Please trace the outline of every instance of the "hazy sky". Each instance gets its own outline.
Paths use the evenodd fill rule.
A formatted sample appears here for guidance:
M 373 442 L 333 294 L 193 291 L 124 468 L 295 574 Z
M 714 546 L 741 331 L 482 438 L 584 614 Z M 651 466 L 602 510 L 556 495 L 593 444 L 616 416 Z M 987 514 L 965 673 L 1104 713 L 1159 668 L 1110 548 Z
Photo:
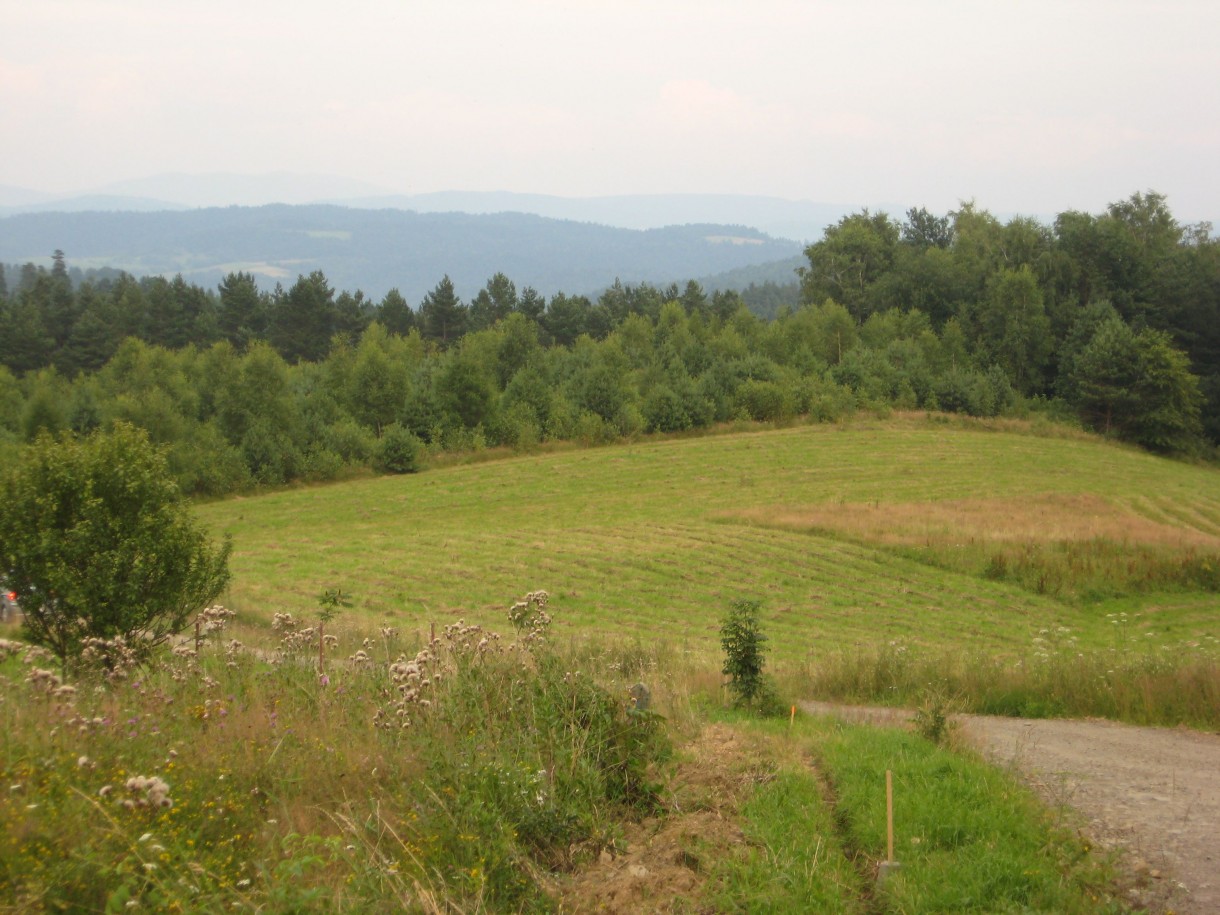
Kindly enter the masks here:
M 1051 213 L 1070 208 L 1094 211 L 1139 189 L 1161 190 L 1180 219 L 1220 218 L 1220 2 L 1113 0 L 927 0 L 824 2 L 673 0 L 586 2 L 490 0 L 2 0 L 0 20 L 0 183 L 68 193 L 162 172 L 321 173 L 358 178 L 394 191 L 502 190 L 574 196 L 662 192 L 746 193 L 852 204 L 921 204 L 942 212 L 966 198 L 997 212 Z

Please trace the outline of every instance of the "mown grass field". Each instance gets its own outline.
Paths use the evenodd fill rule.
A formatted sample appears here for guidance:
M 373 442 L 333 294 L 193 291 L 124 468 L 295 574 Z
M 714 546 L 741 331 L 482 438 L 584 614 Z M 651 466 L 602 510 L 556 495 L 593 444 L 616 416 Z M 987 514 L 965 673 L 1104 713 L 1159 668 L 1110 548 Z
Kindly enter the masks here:
M 311 612 L 322 589 L 340 587 L 354 598 L 342 624 L 361 630 L 387 620 L 409 631 L 456 617 L 500 626 L 507 601 L 531 588 L 550 590 L 562 636 L 621 635 L 714 655 L 720 618 L 734 597 L 760 598 L 775 662 L 799 662 L 836 650 L 899 641 L 914 647 L 952 647 L 998 654 L 1026 651 L 1041 629 L 1070 628 L 1082 647 L 1106 648 L 1140 639 L 1156 645 L 1194 643 L 1219 635 L 1213 591 L 1202 586 L 1220 553 L 1220 472 L 1069 434 L 1037 434 L 1025 425 L 964 423 L 914 415 L 532 455 L 236 499 L 199 507 L 210 528 L 234 536 L 233 582 L 226 602 L 247 621 L 270 620 L 274 611 Z M 1036 564 L 1094 562 L 1090 582 L 1120 581 L 1106 593 L 1071 593 L 1001 572 L 1024 555 Z M 1117 612 L 1128 613 L 1126 626 L 1114 625 Z
M 185 640 L 144 668 L 83 670 L 62 684 L 47 653 L 12 641 L 0 649 L 0 908 L 13 911 L 532 912 L 596 910 L 606 892 L 633 892 L 631 911 L 909 912 L 982 911 L 1124 912 L 1125 877 L 1007 775 L 931 733 L 891 733 L 824 719 L 763 720 L 726 708 L 718 630 L 734 598 L 758 599 L 785 701 L 815 694 L 921 704 L 931 716 L 944 713 L 947 692 L 1005 714 L 1083 714 L 1214 727 L 1220 702 L 1213 568 L 1220 567 L 1220 474 L 1077 436 L 910 416 L 538 454 L 200 505 L 206 524 L 233 537 L 232 628 Z M 903 869 L 893 881 L 877 887 L 885 770 L 893 770 L 901 801 Z M 505 610 L 517 596 L 546 588 L 553 627 L 537 619 L 512 635 Z M 353 603 L 328 624 L 325 670 L 319 670 L 319 594 L 338 587 Z M 652 710 L 627 703 L 628 688 L 641 678 L 651 687 Z M 648 853 L 665 836 L 666 858 Z M 438 639 L 419 650 L 431 623 Z

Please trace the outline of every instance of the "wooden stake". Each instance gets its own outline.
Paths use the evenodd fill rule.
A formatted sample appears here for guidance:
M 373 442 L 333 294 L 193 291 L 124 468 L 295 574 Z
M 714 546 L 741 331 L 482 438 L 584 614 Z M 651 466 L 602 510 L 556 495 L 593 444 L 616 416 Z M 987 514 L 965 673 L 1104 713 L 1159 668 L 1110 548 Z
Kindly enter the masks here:
M 887 769 L 886 776 L 886 795 L 887 817 L 887 862 L 894 862 L 894 856 L 893 802 L 892 770 Z
M 201 646 L 201 624 L 199 620 L 195 620 L 195 651 L 197 657 Z
M 320 621 L 318 626 L 319 640 L 319 674 L 324 676 L 324 623 Z
M 793 705 L 790 712 L 790 732 L 794 724 L 794 720 L 796 707 L 797 706 Z

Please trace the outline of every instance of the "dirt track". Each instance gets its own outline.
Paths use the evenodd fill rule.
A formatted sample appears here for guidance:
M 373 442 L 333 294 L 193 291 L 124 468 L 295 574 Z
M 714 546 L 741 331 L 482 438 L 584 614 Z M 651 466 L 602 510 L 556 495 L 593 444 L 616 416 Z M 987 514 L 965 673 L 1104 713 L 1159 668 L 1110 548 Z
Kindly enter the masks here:
M 1091 720 L 1037 720 L 975 716 L 957 716 L 964 737 L 995 762 L 1013 766 L 1050 804 L 1066 804 L 1079 811 L 1095 844 L 1123 850 L 1132 885 L 1133 900 L 1155 911 L 1209 915 L 1220 912 L 1220 874 L 1216 846 L 1220 839 L 1220 736 L 1178 729 L 1148 728 Z M 880 724 L 905 725 L 911 714 L 897 710 L 846 706 L 809 702 L 802 705 L 807 711 Z

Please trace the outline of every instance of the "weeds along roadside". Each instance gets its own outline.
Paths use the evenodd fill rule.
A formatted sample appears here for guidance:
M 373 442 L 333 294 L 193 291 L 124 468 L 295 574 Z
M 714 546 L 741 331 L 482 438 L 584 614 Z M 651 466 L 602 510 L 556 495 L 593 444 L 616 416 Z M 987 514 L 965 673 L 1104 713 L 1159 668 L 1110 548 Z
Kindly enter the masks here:
M 1033 636 L 1028 651 L 1009 658 L 962 650 L 938 651 L 910 647 L 901 641 L 828 653 L 804 663 L 786 665 L 781 674 L 783 688 L 794 695 L 918 708 L 932 699 L 954 711 L 1026 717 L 1101 717 L 1142 725 L 1189 726 L 1207 729 L 1220 728 L 1220 641 L 1210 635 L 1186 642 L 1161 642 L 1144 634 L 1127 634 L 1131 625 L 1125 613 L 1109 614 L 1115 635 L 1112 647 L 1081 647 L 1069 628 L 1043 629 Z
M 792 720 L 759 720 L 736 711 L 711 710 L 711 717 L 736 729 L 755 754 L 765 754 L 772 766 L 749 773 L 755 784 L 739 810 L 746 841 L 710 866 L 701 901 L 715 911 L 890 913 L 1037 911 L 1072 913 L 1114 913 L 1126 911 L 1110 859 L 1095 852 L 1080 835 L 1070 812 L 1046 808 L 1010 774 L 994 768 L 966 749 L 937 744 L 912 732 L 845 723 L 830 717 L 798 715 Z M 886 770 L 894 777 L 894 867 L 883 879 L 878 875 L 887 856 Z M 690 853 L 697 856 L 704 851 L 695 840 Z
M 658 766 L 670 752 L 665 723 L 654 711 L 629 709 L 624 688 L 650 660 L 639 650 L 558 649 L 549 642 L 545 595 L 538 592 L 525 599 L 522 625 L 510 639 L 461 622 L 442 627 L 435 638 L 408 640 L 390 628 L 371 635 L 354 651 L 331 644 L 324 675 L 319 676 L 316 635 L 295 619 L 279 617 L 279 645 L 258 652 L 227 639 L 217 628 L 197 653 L 190 639 L 156 666 L 59 681 L 42 653 L 8 643 L 0 672 L 0 718 L 6 737 L 0 759 L 0 908 L 120 911 L 131 902 L 165 912 L 253 907 L 347 911 L 414 911 L 547 910 L 549 876 L 613 846 L 620 822 L 654 811 L 659 803 Z M 665 699 L 665 679 L 649 677 L 658 699 Z
M 747 842 L 723 860 L 707 859 L 704 898 L 730 912 L 750 899 L 790 911 L 938 911 L 926 896 L 943 881 L 967 880 L 986 887 L 982 909 L 1006 898 L 1070 900 L 1064 911 L 1108 911 L 1093 878 L 1074 870 L 1083 853 L 1066 838 L 1044 831 L 1042 854 L 1013 878 L 1020 856 L 988 865 L 984 850 L 1007 837 L 981 831 L 975 808 L 1005 801 L 1013 786 L 955 762 L 955 757 L 907 734 L 897 738 L 800 717 L 792 725 L 720 711 L 720 679 L 702 659 L 688 665 L 679 652 L 638 643 L 554 645 L 526 601 L 526 627 L 509 642 L 461 622 L 440 629 L 435 642 L 381 629 L 356 647 L 346 635 L 332 649 L 323 686 L 316 665 L 316 645 L 300 622 L 281 619 L 279 651 L 234 647 L 220 632 L 197 655 L 189 645 L 155 669 L 61 685 L 41 674 L 39 658 L 12 654 L 0 669 L 6 680 L 0 711 L 6 735 L 0 803 L 0 892 L 11 909 L 125 910 L 130 901 L 156 910 L 548 911 L 554 875 L 621 848 L 621 823 L 655 811 L 662 800 L 659 764 L 670 752 L 665 732 L 693 732 L 710 716 L 740 730 L 772 760 L 741 806 Z M 886 767 L 895 767 L 903 803 L 943 812 L 937 828 L 969 814 L 948 845 L 927 839 L 935 876 L 926 887 L 913 852 L 900 905 L 881 904 L 872 883 L 876 796 Z M 667 720 L 629 712 L 622 697 L 637 678 L 646 681 Z M 1075 888 L 1069 897 L 1038 896 L 1054 868 Z M 1044 821 L 1033 807 L 1007 815 Z
M 872 911 L 915 913 L 967 911 L 1040 911 L 1066 913 L 1123 912 L 1109 862 L 1095 855 L 1064 812 L 1046 809 L 1009 774 L 988 765 L 971 752 L 955 750 L 906 731 L 847 725 L 823 718 L 808 720 L 803 732 L 833 804 L 841 841 L 866 879 L 871 880 L 888 853 L 885 770 L 893 771 L 894 858 L 900 867 L 872 885 Z

